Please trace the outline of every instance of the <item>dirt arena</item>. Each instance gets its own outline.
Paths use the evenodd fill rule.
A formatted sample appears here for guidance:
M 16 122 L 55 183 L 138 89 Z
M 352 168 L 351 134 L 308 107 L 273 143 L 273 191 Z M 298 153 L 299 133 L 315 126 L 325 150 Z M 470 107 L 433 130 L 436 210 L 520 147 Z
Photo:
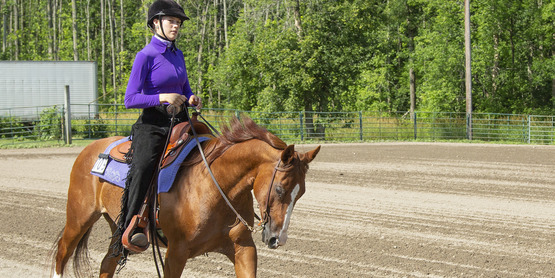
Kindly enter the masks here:
M 287 245 L 271 251 L 261 244 L 261 233 L 254 235 L 258 248 L 259 259 L 258 274 L 262 277 L 555 277 L 555 146 L 532 146 L 432 143 L 367 143 L 363 144 L 325 144 L 310 168 L 307 179 L 307 192 L 298 203 L 293 214 Z M 0 277 L 49 277 L 50 260 L 49 253 L 54 241 L 64 224 L 66 196 L 70 169 L 81 148 L 0 150 Z M 182 277 L 234 277 L 233 267 L 225 257 L 212 253 L 189 261 Z M 108 248 L 109 228 L 102 218 L 95 227 L 89 243 L 91 267 L 88 277 L 97 277 L 100 260 Z M 156 277 L 150 249 L 144 254 L 131 256 L 128 265 L 115 277 Z M 300 145 L 296 148 L 305 152 L 315 145 Z

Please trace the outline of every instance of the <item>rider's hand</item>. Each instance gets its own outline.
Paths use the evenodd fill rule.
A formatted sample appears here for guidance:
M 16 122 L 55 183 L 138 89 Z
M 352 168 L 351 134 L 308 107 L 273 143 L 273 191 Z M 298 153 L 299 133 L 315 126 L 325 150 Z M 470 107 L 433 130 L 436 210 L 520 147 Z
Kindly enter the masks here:
M 202 103 L 201 99 L 197 96 L 196 95 L 192 95 L 189 99 L 188 101 L 191 106 L 195 106 L 196 110 L 200 110 L 202 107 Z
M 159 94 L 159 100 L 161 104 L 168 104 L 172 105 L 176 107 L 181 107 L 187 100 L 186 96 L 176 93 L 165 93 L 163 94 Z

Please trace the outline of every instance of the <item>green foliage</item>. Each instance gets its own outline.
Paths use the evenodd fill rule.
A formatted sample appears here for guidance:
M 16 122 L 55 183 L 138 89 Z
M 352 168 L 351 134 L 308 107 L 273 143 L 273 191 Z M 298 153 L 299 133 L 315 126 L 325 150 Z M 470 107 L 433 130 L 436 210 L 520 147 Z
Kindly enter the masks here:
M 350 110 L 406 111 L 410 108 L 409 70 L 415 71 L 416 110 L 465 112 L 464 55 L 464 8 L 461 0 L 369 0 L 307 1 L 295 1 L 271 0 L 210 1 L 180 1 L 191 20 L 184 22 L 177 45 L 184 53 L 190 82 L 194 92 L 200 95 L 207 107 L 262 111 L 299 110 L 328 112 Z M 553 56 L 555 9 L 554 1 L 471 0 L 471 18 L 473 89 L 474 111 L 505 113 L 555 113 L 554 80 L 555 60 Z M 101 103 L 122 103 L 135 53 L 150 41 L 151 35 L 145 24 L 145 14 L 152 0 L 106 1 L 105 16 L 101 15 L 100 1 L 77 1 L 77 51 L 80 60 L 98 61 L 98 86 Z M 21 0 L 0 2 L 0 9 L 8 21 L 5 51 L 0 53 L 1 60 L 74 60 L 71 4 L 65 3 L 53 8 L 53 0 Z M 104 24 L 105 40 L 103 45 L 101 33 Z
M 24 130 L 24 123 L 19 119 L 15 117 L 0 117 L 0 138 L 17 138 L 22 136 L 21 131 Z
M 101 119 L 95 119 L 91 120 L 72 120 L 72 133 L 73 137 L 88 138 L 102 138 L 107 137 L 109 125 L 105 120 Z
M 62 115 L 59 110 L 57 106 L 53 106 L 45 109 L 41 112 L 39 120 L 35 125 L 35 133 L 40 140 L 47 140 L 58 139 L 56 140 L 62 139 L 63 134 L 62 119 Z

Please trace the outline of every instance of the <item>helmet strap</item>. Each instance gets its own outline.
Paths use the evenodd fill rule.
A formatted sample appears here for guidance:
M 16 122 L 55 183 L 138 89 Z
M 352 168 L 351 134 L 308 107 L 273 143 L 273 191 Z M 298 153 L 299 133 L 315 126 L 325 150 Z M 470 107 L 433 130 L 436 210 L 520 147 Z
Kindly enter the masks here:
M 171 45 L 168 46 L 169 49 L 173 51 L 177 50 L 176 49 L 175 42 L 175 40 L 172 41 L 168 39 L 164 31 L 163 25 L 162 22 L 162 15 L 159 15 L 158 17 L 159 23 L 159 27 L 161 30 L 162 36 L 159 34 L 155 32 L 156 34 L 157 35 L 163 39 L 169 42 L 171 42 Z
M 162 15 L 158 15 L 159 25 L 160 28 L 164 39 L 168 41 L 170 41 L 167 37 L 164 31 L 162 20 Z

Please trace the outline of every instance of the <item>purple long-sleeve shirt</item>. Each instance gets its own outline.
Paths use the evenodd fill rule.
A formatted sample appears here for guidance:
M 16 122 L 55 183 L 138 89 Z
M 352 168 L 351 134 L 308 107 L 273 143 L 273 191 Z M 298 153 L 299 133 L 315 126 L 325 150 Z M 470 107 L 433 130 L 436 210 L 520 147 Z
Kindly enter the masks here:
M 164 93 L 178 93 L 184 95 L 189 99 L 193 94 L 189 82 L 183 54 L 179 49 L 171 50 L 167 47 L 166 43 L 153 36 L 150 43 L 137 53 L 132 68 L 126 91 L 124 102 L 126 108 L 146 108 L 160 105 L 159 94 Z

